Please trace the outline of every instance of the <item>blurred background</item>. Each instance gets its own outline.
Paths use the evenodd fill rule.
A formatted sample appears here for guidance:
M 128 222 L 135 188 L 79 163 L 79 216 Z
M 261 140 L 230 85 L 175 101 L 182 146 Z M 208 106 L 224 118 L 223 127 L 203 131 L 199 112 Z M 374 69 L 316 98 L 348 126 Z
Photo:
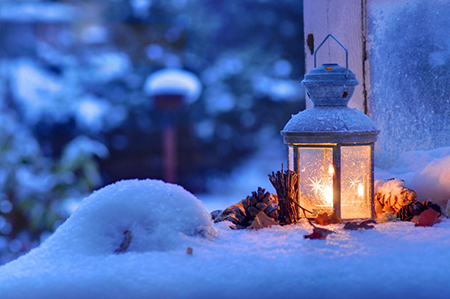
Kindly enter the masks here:
M 244 186 L 249 194 L 259 187 L 251 179 L 252 174 L 267 178 L 268 171 L 277 171 L 288 158 L 279 132 L 292 114 L 304 109 L 304 92 L 300 84 L 304 73 L 304 62 L 302 0 L 122 0 L 76 1 L 2 0 L 0 7 L 0 264 L 4 264 L 35 247 L 52 233 L 76 208 L 80 201 L 94 190 L 122 179 L 137 178 L 163 179 L 179 184 L 196 195 L 225 194 L 236 185 Z M 155 74 L 168 69 L 175 72 L 161 79 L 155 79 Z M 243 198 L 232 198 L 236 203 Z

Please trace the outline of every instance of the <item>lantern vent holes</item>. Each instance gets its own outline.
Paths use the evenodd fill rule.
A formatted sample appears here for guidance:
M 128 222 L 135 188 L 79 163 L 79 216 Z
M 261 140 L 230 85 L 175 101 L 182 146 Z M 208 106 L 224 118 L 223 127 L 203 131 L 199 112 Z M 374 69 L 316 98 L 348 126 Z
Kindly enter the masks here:
M 344 91 L 342 95 L 342 98 L 346 98 L 348 96 L 348 92 L 346 91 Z

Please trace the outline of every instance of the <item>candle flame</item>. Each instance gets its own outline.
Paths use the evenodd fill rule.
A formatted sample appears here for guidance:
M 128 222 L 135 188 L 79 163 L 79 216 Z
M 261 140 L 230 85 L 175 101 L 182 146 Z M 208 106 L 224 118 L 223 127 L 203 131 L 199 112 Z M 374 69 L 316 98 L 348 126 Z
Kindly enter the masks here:
M 358 191 L 358 196 L 362 198 L 364 195 L 364 188 L 362 184 L 360 182 L 358 185 L 357 193 Z
M 328 173 L 331 175 L 334 175 L 334 169 L 333 165 L 329 165 Z

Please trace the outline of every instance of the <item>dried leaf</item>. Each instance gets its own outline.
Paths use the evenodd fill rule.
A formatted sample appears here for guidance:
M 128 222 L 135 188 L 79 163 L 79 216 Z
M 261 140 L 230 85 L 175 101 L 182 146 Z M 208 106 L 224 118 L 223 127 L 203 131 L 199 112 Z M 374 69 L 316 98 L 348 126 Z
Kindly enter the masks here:
M 418 222 L 416 222 L 415 226 L 432 226 L 437 222 L 439 214 L 439 212 L 435 211 L 435 210 L 431 208 L 422 212 L 419 216 Z
M 329 220 L 328 215 L 327 213 L 322 213 L 317 216 L 317 218 L 313 221 L 318 224 L 325 225 L 329 224 Z
M 412 217 L 410 221 L 416 224 L 418 224 L 420 220 L 420 219 L 419 215 L 416 215 Z
M 316 227 L 314 227 L 312 234 L 308 235 L 304 235 L 304 238 L 307 239 L 326 239 L 326 237 L 330 234 L 335 232 L 332 231 L 327 229 Z
M 330 215 L 329 215 L 326 213 L 319 214 L 315 220 L 316 223 L 318 224 L 325 225 L 332 224 L 343 223 L 339 216 L 337 215 L 335 211 Z
M 358 230 L 360 229 L 364 230 L 369 229 L 373 229 L 374 227 L 375 226 L 369 224 L 374 224 L 377 222 L 373 220 L 367 220 L 365 221 L 364 221 L 359 224 L 356 222 L 347 222 L 344 227 L 343 229 L 352 230 Z
M 273 226 L 274 225 L 278 225 L 278 222 L 275 221 L 266 215 L 264 212 L 261 211 L 256 214 L 255 218 L 252 223 L 248 228 L 249 229 L 254 229 L 256 230 L 264 228 Z

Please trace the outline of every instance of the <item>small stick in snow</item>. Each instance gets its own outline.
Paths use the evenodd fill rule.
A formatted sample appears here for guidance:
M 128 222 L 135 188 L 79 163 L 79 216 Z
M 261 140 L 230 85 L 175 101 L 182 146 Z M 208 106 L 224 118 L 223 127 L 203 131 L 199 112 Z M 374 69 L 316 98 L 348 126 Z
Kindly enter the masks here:
M 132 237 L 131 232 L 132 231 L 127 230 L 123 233 L 124 237 L 124 238 L 118 249 L 115 250 L 115 253 L 122 253 L 126 252 L 131 242 Z

